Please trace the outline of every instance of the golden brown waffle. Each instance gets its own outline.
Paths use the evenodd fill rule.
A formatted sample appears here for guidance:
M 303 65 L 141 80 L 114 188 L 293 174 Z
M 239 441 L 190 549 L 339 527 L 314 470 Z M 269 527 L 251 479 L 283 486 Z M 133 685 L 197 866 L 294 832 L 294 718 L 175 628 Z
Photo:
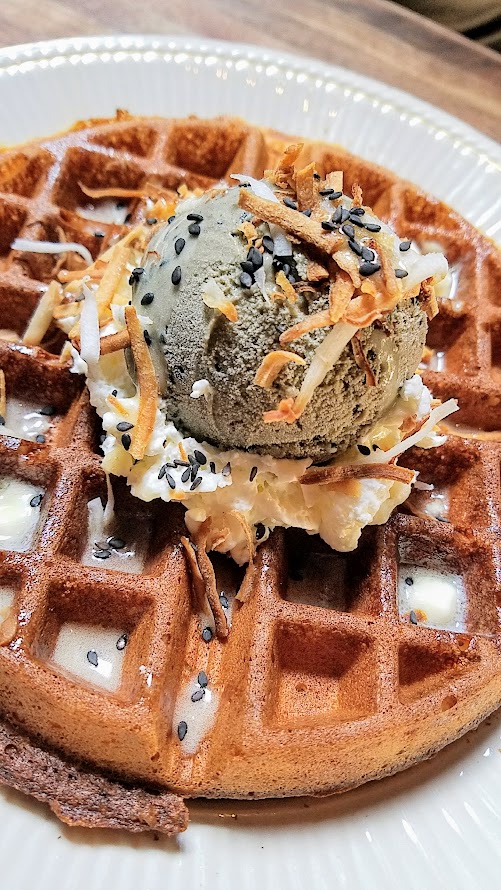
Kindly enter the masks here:
M 120 479 L 114 482 L 117 512 L 125 526 L 151 528 L 141 575 L 81 564 L 88 501 L 107 490 L 99 452 L 99 425 L 77 378 L 58 363 L 60 339 L 51 333 L 41 349 L 0 340 L 0 367 L 5 371 L 8 396 L 33 397 L 57 409 L 45 445 L 0 437 L 0 474 L 34 481 L 45 489 L 40 524 L 30 551 L 0 553 L 0 583 L 15 586 L 17 626 L 0 626 L 0 708 L 5 718 L 63 756 L 136 783 L 167 787 L 186 796 L 249 798 L 339 791 L 399 770 L 437 751 L 492 712 L 501 702 L 499 603 L 500 445 L 495 439 L 453 435 L 438 450 L 409 452 L 407 459 L 425 481 L 449 489 L 449 523 L 426 516 L 426 492 L 413 496 L 414 516 L 406 506 L 384 526 L 367 529 L 355 554 L 335 554 L 314 538 L 295 532 L 276 532 L 258 551 L 256 571 L 244 605 L 235 603 L 229 639 L 204 641 L 191 606 L 189 575 L 180 543 L 182 512 L 164 504 L 133 501 Z M 8 247 L 15 236 L 79 241 L 96 256 L 123 227 L 83 220 L 76 210 L 86 200 L 78 186 L 135 188 L 151 180 L 174 190 L 181 184 L 205 187 L 236 170 L 260 176 L 282 151 L 284 138 L 232 120 L 162 120 L 121 117 L 111 122 L 91 121 L 66 134 L 0 156 L 0 326 L 22 333 L 45 284 L 53 275 L 57 258 L 12 252 Z M 454 422 L 482 431 L 501 431 L 501 259 L 498 250 L 455 213 L 388 172 L 334 147 L 311 143 L 307 148 L 321 168 L 345 170 L 345 192 L 358 180 L 368 203 L 404 237 L 439 243 L 458 272 L 457 291 L 431 323 L 428 344 L 441 353 L 442 371 L 425 370 L 424 379 L 438 398 L 458 397 L 461 409 Z M 454 633 L 413 624 L 399 612 L 396 596 L 398 563 L 429 566 L 463 575 L 467 601 L 464 632 Z M 120 687 L 112 694 L 57 669 L 51 661 L 59 630 L 66 621 L 117 628 L 128 635 Z M 186 755 L 172 726 L 176 695 L 203 670 L 219 702 L 214 725 L 194 757 Z M 240 579 L 229 563 L 218 564 L 219 589 L 227 593 Z M 131 201 L 129 225 L 140 212 Z

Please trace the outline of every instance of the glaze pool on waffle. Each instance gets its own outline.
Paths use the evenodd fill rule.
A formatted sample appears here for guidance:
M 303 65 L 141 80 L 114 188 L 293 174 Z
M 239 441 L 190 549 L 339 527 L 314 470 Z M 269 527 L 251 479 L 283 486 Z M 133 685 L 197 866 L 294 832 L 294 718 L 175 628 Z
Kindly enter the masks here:
M 0 340 L 0 366 L 5 373 L 7 396 L 55 408 L 43 443 L 0 437 L 1 476 L 34 485 L 43 496 L 32 540 L 24 552 L 6 549 L 1 553 L 0 584 L 5 592 L 6 616 L 0 628 L 0 706 L 6 720 L 27 731 L 39 747 L 129 781 L 171 789 L 185 796 L 265 797 L 342 790 L 395 771 L 431 754 L 491 713 L 501 700 L 498 559 L 501 402 L 498 371 L 501 263 L 497 250 L 454 213 L 383 170 L 331 147 L 312 143 L 311 152 L 323 170 L 344 169 L 346 191 L 358 180 L 368 204 L 400 233 L 421 243 L 437 241 L 458 273 L 454 292 L 430 327 L 424 379 L 439 398 L 458 397 L 461 407 L 446 443 L 432 452 L 413 451 L 403 460 L 436 488 L 414 493 L 410 504 L 381 527 L 367 529 L 355 554 L 336 554 L 305 534 L 277 531 L 261 546 L 243 605 L 232 602 L 242 575 L 220 559 L 216 572 L 223 606 L 231 615 L 231 628 L 226 642 L 203 634 L 192 607 L 190 580 L 179 539 L 184 532 L 181 511 L 159 502 L 148 505 L 132 499 L 121 482 L 114 483 L 117 516 L 134 517 L 127 546 L 135 547 L 135 525 L 152 530 L 141 543 L 143 564 L 138 573 L 122 571 L 119 556 L 85 559 L 87 504 L 100 495 L 106 502 L 106 480 L 100 465 L 100 430 L 77 376 L 68 374 L 57 358 L 63 341 L 53 329 L 41 347 L 30 348 L 10 338 Z M 45 285 L 54 275 L 58 258 L 10 251 L 14 237 L 63 240 L 84 244 L 95 257 L 116 233 L 137 221 L 133 201 L 127 223 L 83 220 L 76 210 L 89 202 L 77 186 L 136 188 L 152 177 L 175 192 L 181 183 L 204 188 L 235 170 L 259 177 L 283 153 L 283 138 L 236 122 L 166 121 L 123 118 L 109 123 L 94 122 L 61 137 L 0 156 L 0 211 L 3 219 L 0 276 L 1 327 L 22 334 Z M 418 587 L 423 569 L 443 579 L 459 578 L 456 601 L 437 630 L 419 619 L 420 599 L 404 598 L 406 578 Z M 1 776 L 23 788 L 19 763 L 5 740 Z M 198 732 L 200 740 L 194 757 L 189 745 Z M 140 813 L 138 827 L 152 827 Z M 106 538 L 100 550 L 114 549 Z M 181 818 L 167 830 L 184 827 Z

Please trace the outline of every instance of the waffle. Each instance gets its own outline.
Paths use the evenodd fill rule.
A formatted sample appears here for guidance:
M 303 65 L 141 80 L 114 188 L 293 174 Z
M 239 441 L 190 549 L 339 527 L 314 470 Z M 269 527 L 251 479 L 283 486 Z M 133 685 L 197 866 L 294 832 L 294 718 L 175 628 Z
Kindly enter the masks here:
M 57 270 L 58 257 L 9 250 L 15 236 L 83 243 L 95 258 L 117 235 L 142 218 L 141 202 L 130 201 L 124 223 L 84 220 L 78 210 L 87 200 L 78 186 L 138 188 L 148 180 L 175 192 L 182 185 L 205 188 L 236 170 L 258 176 L 281 155 L 286 137 L 225 118 L 210 121 L 134 118 L 121 112 L 113 121 L 86 121 L 67 133 L 0 155 L 0 327 L 10 330 L 0 342 L 0 367 L 4 370 L 8 395 L 53 408 L 43 443 L 0 437 L 0 474 L 30 483 L 44 495 L 33 540 L 27 550 L 0 552 L 0 584 L 13 589 L 14 602 L 0 627 L 0 709 L 6 722 L 0 737 L 0 780 L 36 794 L 16 732 L 27 732 L 37 756 L 55 758 L 54 782 L 40 794 L 67 820 L 88 797 L 88 769 L 110 781 L 189 796 L 257 798 L 341 791 L 394 772 L 426 758 L 480 722 L 501 703 L 499 603 L 499 507 L 501 320 L 501 258 L 494 246 L 453 211 L 387 171 L 333 146 L 309 142 L 304 153 L 316 159 L 320 171 L 344 170 L 346 191 L 358 181 L 368 204 L 404 237 L 440 244 L 454 269 L 455 289 L 430 325 L 422 377 L 437 398 L 458 397 L 461 406 L 446 442 L 437 450 L 407 452 L 405 461 L 439 492 L 447 490 L 448 509 L 436 519 L 430 508 L 431 492 L 420 490 L 384 526 L 365 529 L 356 553 L 336 554 L 314 537 L 292 530 L 278 530 L 259 548 L 254 573 L 245 577 L 245 603 L 233 601 L 244 574 L 226 558 L 214 557 L 219 593 L 234 605 L 228 640 L 204 639 L 191 605 L 190 578 L 180 538 L 184 533 L 182 510 L 169 504 L 134 501 L 121 480 L 113 480 L 118 533 L 142 532 L 142 569 L 134 574 L 126 562 L 85 560 L 85 522 L 88 501 L 106 493 L 106 478 L 100 467 L 100 426 L 80 382 L 60 361 L 61 335 L 52 328 L 40 347 L 28 348 L 18 341 L 45 287 Z M 399 607 L 397 578 L 418 568 L 461 576 L 466 599 L 461 619 L 453 629 L 434 629 Z M 55 663 L 61 629 L 77 626 L 110 632 L 120 653 L 120 680 L 114 691 Z M 192 757 L 183 749 L 179 702 L 202 688 L 212 691 L 211 726 Z M 108 824 L 176 831 L 184 827 L 182 809 L 174 808 L 175 816 L 129 819 L 126 786 L 113 784 L 115 800 L 123 799 Z M 80 824 L 103 824 L 81 805 Z M 76 789 L 69 803 L 66 792 L 69 769 Z

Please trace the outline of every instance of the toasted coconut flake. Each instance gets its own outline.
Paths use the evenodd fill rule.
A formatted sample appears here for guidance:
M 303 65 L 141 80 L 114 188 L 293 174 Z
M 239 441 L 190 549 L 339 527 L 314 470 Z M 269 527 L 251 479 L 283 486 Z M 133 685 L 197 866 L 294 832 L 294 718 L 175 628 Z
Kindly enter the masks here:
M 96 292 L 96 298 L 100 319 L 104 309 L 107 309 L 112 301 L 129 258 L 129 247 L 125 242 L 119 242 L 114 250 L 112 257 L 109 261 Z
M 82 308 L 81 301 L 74 301 L 67 303 L 63 303 L 56 307 L 53 312 L 53 318 L 56 320 L 60 320 L 64 318 L 70 318 L 80 314 Z
M 443 422 L 438 422 L 438 428 L 441 434 L 450 435 L 465 439 L 470 439 L 478 441 L 501 442 L 501 431 L 497 430 L 491 431 L 477 430 L 472 428 L 455 426 L 455 428 Z
M 135 460 L 140 460 L 144 457 L 147 445 L 154 428 L 157 405 L 157 382 L 154 367 L 148 347 L 145 341 L 142 327 L 137 316 L 136 308 L 128 305 L 125 309 L 125 319 L 130 338 L 132 352 L 137 374 L 139 394 L 138 415 L 129 452 Z
M 106 355 L 130 347 L 130 336 L 126 327 L 122 330 L 112 334 L 101 337 L 100 344 L 100 350 L 102 355 Z
M 142 188 L 126 188 L 115 186 L 104 188 L 91 188 L 79 181 L 78 185 L 82 192 L 88 197 L 94 200 L 111 197 L 122 198 L 153 198 L 168 195 L 167 190 L 162 187 L 152 183 L 146 183 Z
M 355 334 L 357 329 L 351 325 L 339 321 L 316 349 L 309 367 L 306 373 L 299 393 L 294 402 L 293 412 L 296 419 L 300 417 L 304 410 L 311 400 L 316 389 L 323 381 L 334 365 L 338 360 L 347 344 Z
M 109 394 L 106 399 L 109 405 L 119 414 L 125 418 L 129 417 L 129 412 L 116 396 Z
M 269 179 L 281 188 L 293 185 L 294 165 L 296 161 L 303 149 L 303 143 L 289 145 L 285 150 L 275 169 L 265 171 L 265 178 Z
M 362 206 L 363 200 L 363 194 L 362 189 L 359 183 L 355 182 L 352 187 L 353 204 L 356 206 Z
M 308 281 L 314 283 L 319 282 L 325 280 L 329 278 L 329 272 L 324 266 L 317 262 L 313 260 L 308 260 L 307 265 L 306 276 Z
M 295 175 L 295 184 L 298 207 L 300 211 L 309 210 L 313 211 L 318 202 L 318 191 L 315 187 L 315 181 L 313 177 L 315 170 L 315 163 L 313 162 L 297 171 Z
M 286 345 L 296 339 L 311 331 L 325 327 L 331 326 L 330 310 L 323 310 L 306 317 L 299 322 L 288 329 L 280 335 L 279 339 L 280 345 Z
M 80 353 L 82 360 L 86 362 L 90 370 L 99 360 L 100 352 L 99 322 L 97 305 L 95 292 L 84 283 L 83 287 L 84 297 L 80 317 Z
M 433 285 L 431 279 L 427 279 L 421 283 L 419 295 L 420 302 L 429 320 L 433 319 L 438 313 L 438 305 Z
M 237 226 L 237 230 L 241 232 L 245 238 L 247 243 L 247 248 L 250 248 L 258 238 L 259 234 L 257 230 L 253 224 L 248 220 Z
M 343 249 L 335 252 L 333 258 L 338 267 L 349 275 L 354 286 L 358 288 L 361 286 L 362 282 L 359 272 L 359 266 L 356 258 L 350 249 L 343 246 Z
M 320 485 L 341 483 L 353 479 L 377 478 L 410 484 L 415 479 L 415 470 L 391 464 L 383 464 L 367 464 L 339 465 L 309 468 L 299 479 L 300 483 L 304 485 L 320 484 Z
M 270 353 L 264 357 L 254 379 L 256 385 L 266 389 L 270 388 L 284 366 L 292 362 L 299 365 L 306 365 L 305 360 L 296 354 L 286 351 L 277 350 Z
M 196 553 L 192 543 L 186 536 L 181 536 L 180 540 L 186 554 L 188 567 L 191 579 L 191 588 L 194 602 L 193 603 L 194 611 L 213 623 L 211 629 L 215 633 L 215 625 L 207 594 L 206 583 L 199 566 Z
M 21 238 L 16 238 L 10 245 L 12 249 L 24 252 L 28 252 L 46 254 L 52 254 L 72 252 L 79 254 L 87 265 L 91 265 L 93 261 L 90 251 L 82 244 L 75 242 L 67 242 L 33 241 L 29 239 Z
M 281 422 L 294 423 L 297 419 L 293 409 L 295 399 L 291 398 L 280 401 L 278 408 L 268 411 L 263 414 L 263 423 L 274 423 Z
M 270 224 L 278 225 L 286 231 L 325 254 L 331 255 L 345 243 L 342 235 L 325 232 L 319 222 L 295 210 L 288 208 L 283 204 L 259 198 L 247 189 L 241 189 L 239 197 L 239 206 L 265 220 Z
M 338 269 L 335 279 L 330 285 L 329 290 L 329 312 L 332 325 L 340 321 L 347 309 L 354 292 L 354 286 L 349 275 L 343 269 Z
M 236 594 L 235 598 L 239 603 L 243 604 L 247 602 L 252 593 L 255 589 L 255 584 L 254 584 L 256 569 L 255 563 L 253 561 L 248 564 L 244 577 L 237 594 Z
M 208 542 L 211 535 L 211 522 L 210 518 L 203 522 L 199 529 L 193 536 L 194 546 L 184 535 L 181 540 L 188 557 L 188 563 L 193 584 L 193 590 L 196 599 L 195 606 L 199 614 L 213 618 L 213 628 L 219 638 L 226 638 L 228 634 L 228 623 L 218 595 L 214 568 L 210 559 L 207 554 Z
M 399 455 L 413 446 L 419 444 L 420 441 L 431 433 L 435 427 L 449 415 L 459 410 L 458 402 L 454 399 L 449 399 L 448 401 L 433 408 L 425 422 L 418 430 L 387 451 L 380 450 L 373 453 L 367 458 L 367 462 L 374 463 L 396 459 Z
M 233 302 L 227 298 L 221 288 L 217 283 L 214 278 L 210 278 L 205 282 L 202 294 L 202 300 L 207 307 L 220 311 L 229 321 L 234 322 L 238 321 L 238 312 Z
M 252 563 L 255 555 L 256 548 L 254 535 L 253 536 L 251 527 L 245 516 L 239 511 L 234 510 L 229 513 L 236 519 L 244 531 L 247 547 L 247 553 L 248 557 L 246 561 L 250 564 Z
M 0 414 L 5 420 L 6 412 L 6 386 L 5 375 L 4 371 L 0 368 Z
M 365 372 L 366 378 L 366 384 L 369 386 L 376 386 L 376 380 L 372 369 L 369 364 L 360 341 L 358 333 L 357 332 L 351 340 L 352 349 L 355 360 L 358 367 Z
M 293 303 L 297 301 L 297 296 L 294 288 L 290 281 L 287 278 L 284 272 L 281 269 L 276 276 L 275 280 L 277 285 L 281 288 L 285 296 L 289 301 Z
M 100 280 L 106 267 L 106 263 L 102 258 L 98 258 L 93 264 L 82 270 L 75 270 L 71 271 L 63 269 L 58 272 L 57 277 L 61 283 L 66 284 L 77 281 L 80 282 L 83 278 L 88 277 L 93 280 Z
M 55 307 L 59 305 L 63 297 L 63 292 L 61 286 L 55 281 L 51 281 L 47 289 L 41 298 L 39 303 L 33 314 L 23 337 L 23 342 L 28 346 L 35 346 L 40 344 L 51 324 Z
M 182 442 L 178 442 L 178 448 L 181 458 L 183 461 L 187 461 L 188 459 L 186 451 Z

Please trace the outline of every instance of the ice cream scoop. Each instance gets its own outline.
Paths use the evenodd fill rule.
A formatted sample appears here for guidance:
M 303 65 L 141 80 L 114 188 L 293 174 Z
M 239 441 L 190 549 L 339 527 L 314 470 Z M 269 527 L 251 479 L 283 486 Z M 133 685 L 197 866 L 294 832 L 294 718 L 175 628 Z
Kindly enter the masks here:
M 415 372 L 421 357 L 427 329 L 426 316 L 417 298 L 403 299 L 385 318 L 359 330 L 357 349 L 349 341 L 298 419 L 293 422 L 267 422 L 266 415 L 283 400 L 296 398 L 315 352 L 329 332 L 328 326 L 305 333 L 284 348 L 279 338 L 288 328 L 329 307 L 329 277 L 308 286 L 308 269 L 312 259 L 307 246 L 290 240 L 290 256 L 276 255 L 272 228 L 239 207 L 240 188 L 234 187 L 183 202 L 173 220 L 159 229 L 151 239 L 142 267 L 136 274 L 132 300 L 138 312 L 150 320 L 145 325 L 167 418 L 200 441 L 207 441 L 223 449 L 238 448 L 281 457 L 319 457 L 348 448 L 392 404 L 402 383 Z M 256 374 L 268 354 L 285 349 L 298 357 L 285 363 L 269 387 L 256 384 Z M 378 224 L 371 215 L 370 229 L 357 230 L 355 238 L 348 227 L 346 240 L 363 245 L 362 234 L 369 238 Z M 294 286 L 293 300 L 276 283 L 281 280 Z M 244 225 L 255 225 L 256 236 L 252 245 Z

